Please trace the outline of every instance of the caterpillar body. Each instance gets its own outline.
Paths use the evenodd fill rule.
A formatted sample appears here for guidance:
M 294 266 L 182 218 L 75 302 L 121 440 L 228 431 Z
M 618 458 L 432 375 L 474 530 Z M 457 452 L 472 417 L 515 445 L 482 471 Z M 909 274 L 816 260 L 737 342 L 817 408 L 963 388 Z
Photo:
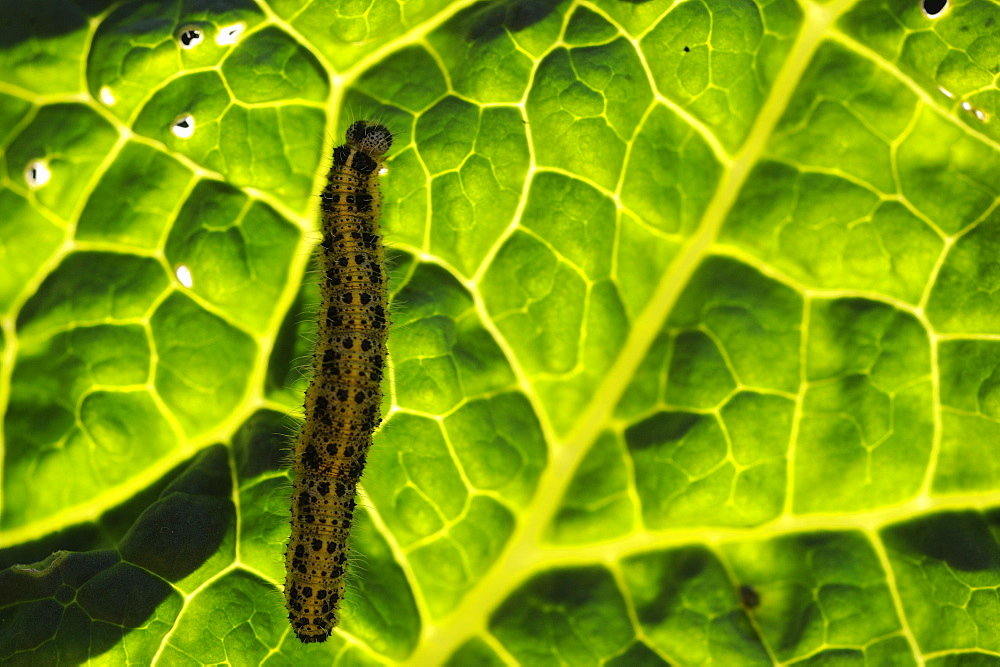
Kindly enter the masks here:
M 387 293 L 384 253 L 378 224 L 381 202 L 377 179 L 385 154 L 392 144 L 392 134 L 381 124 L 358 120 L 346 132 L 346 143 L 336 148 L 321 202 L 323 239 L 318 259 L 322 272 L 317 341 L 313 356 L 313 377 L 304 397 L 304 422 L 294 442 L 294 474 L 291 510 L 291 535 L 286 552 L 285 598 L 293 631 L 303 643 L 325 642 L 338 622 L 348 555 L 347 541 L 355 506 L 356 487 L 363 471 L 375 427 L 380 423 L 381 384 L 387 352 Z

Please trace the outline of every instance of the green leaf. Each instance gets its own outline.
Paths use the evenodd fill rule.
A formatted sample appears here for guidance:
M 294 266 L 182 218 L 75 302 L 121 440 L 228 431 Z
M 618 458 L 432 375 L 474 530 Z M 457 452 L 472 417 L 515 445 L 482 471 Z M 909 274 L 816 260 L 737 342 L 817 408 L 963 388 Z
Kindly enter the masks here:
M 1000 90 L 1000 5 L 991 0 L 955 0 L 932 16 L 918 0 L 764 1 L 506 0 L 333 2 L 0 0 L 0 663 L 549 665 L 1000 664 L 1000 296 Z M 379 119 L 395 133 L 382 184 L 392 306 L 388 392 L 359 498 L 342 624 L 326 644 L 301 645 L 290 630 L 281 592 L 289 500 L 288 448 L 300 413 L 318 294 L 310 257 L 318 239 L 317 198 L 334 146 L 357 118 Z

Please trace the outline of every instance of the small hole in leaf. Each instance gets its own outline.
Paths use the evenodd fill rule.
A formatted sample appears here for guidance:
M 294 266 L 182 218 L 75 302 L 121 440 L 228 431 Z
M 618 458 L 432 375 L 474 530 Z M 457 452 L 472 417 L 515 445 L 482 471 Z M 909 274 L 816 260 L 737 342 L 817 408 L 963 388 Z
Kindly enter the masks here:
M 107 106 L 112 106 L 116 103 L 116 99 L 113 94 L 111 90 L 108 86 L 104 86 L 100 89 L 99 94 L 100 100 Z
M 941 14 L 947 7 L 947 0 L 921 0 L 924 13 L 930 18 L 935 18 L 941 15 Z
M 979 121 L 984 122 L 988 120 L 988 114 L 983 110 L 973 106 L 970 102 L 966 101 L 961 103 L 962 109 L 974 115 Z
M 684 50 L 685 53 L 690 52 L 690 48 L 687 46 L 685 46 L 683 50 Z
M 235 43 L 245 28 L 244 23 L 239 23 L 220 28 L 219 32 L 216 37 L 216 42 L 221 46 L 231 45 Z
M 172 127 L 172 131 L 175 136 L 184 139 L 189 138 L 193 135 L 195 128 L 194 118 L 189 114 L 184 114 L 177 118 L 174 122 Z
M 203 41 L 204 35 L 200 29 L 193 27 L 184 27 L 178 37 L 178 39 L 183 49 L 192 49 Z
M 39 188 L 48 183 L 51 177 L 51 173 L 45 161 L 41 160 L 33 160 L 28 165 L 25 171 L 25 179 L 29 187 L 33 189 Z
M 948 90 L 943 87 L 939 86 L 938 85 L 938 90 L 947 97 L 950 98 L 954 98 L 954 94 L 952 93 Z
M 178 280 L 184 287 L 191 288 L 193 285 L 193 278 L 189 267 L 185 265 L 180 265 L 175 269 L 175 274 Z

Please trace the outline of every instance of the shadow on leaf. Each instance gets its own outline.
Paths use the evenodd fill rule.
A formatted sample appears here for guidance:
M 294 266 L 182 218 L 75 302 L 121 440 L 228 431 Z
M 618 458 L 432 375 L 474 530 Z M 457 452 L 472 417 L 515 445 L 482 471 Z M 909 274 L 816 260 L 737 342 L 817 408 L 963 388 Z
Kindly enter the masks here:
M 468 41 L 489 41 L 507 32 L 519 32 L 543 20 L 564 0 L 487 0 L 474 5 L 456 16 L 456 25 L 463 27 Z
M 996 537 L 1000 528 L 1000 512 L 981 513 L 974 511 L 944 512 L 896 525 L 885 531 L 885 542 L 890 548 L 918 562 L 924 561 L 928 558 L 945 563 L 954 570 L 963 572 L 1000 571 L 1000 549 Z
M 168 597 L 180 595 L 171 584 L 189 576 L 218 550 L 235 516 L 227 448 L 217 445 L 201 453 L 187 468 L 164 488 L 158 499 L 144 510 L 118 544 L 118 548 L 84 552 L 58 551 L 36 564 L 11 566 L 0 572 L 0 662 L 17 656 L 34 664 L 80 663 L 104 653 L 131 631 L 144 626 Z M 159 627 L 165 632 L 169 624 L 167 618 Z

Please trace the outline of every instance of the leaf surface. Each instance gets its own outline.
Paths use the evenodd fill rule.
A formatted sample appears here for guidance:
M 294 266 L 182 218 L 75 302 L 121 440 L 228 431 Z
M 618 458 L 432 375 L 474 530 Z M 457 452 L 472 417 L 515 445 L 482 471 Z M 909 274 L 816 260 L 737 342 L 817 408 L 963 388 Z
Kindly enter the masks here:
M 3 407 L 0 546 L 0 662 L 22 663 L 289 664 L 991 664 L 1000 658 L 1000 465 L 993 449 L 1000 435 L 1000 123 L 1000 4 L 985 0 L 958 0 L 932 16 L 918 1 L 488 0 L 484 2 L 111 2 L 107 0 L 0 2 L 0 403 Z M 345 128 L 357 117 L 385 122 L 396 135 L 382 182 L 392 298 L 391 365 L 384 416 L 363 480 L 343 623 L 327 644 L 302 646 L 288 628 L 281 591 L 289 495 L 288 447 L 302 399 L 318 295 L 310 256 L 318 239 L 316 194 Z

